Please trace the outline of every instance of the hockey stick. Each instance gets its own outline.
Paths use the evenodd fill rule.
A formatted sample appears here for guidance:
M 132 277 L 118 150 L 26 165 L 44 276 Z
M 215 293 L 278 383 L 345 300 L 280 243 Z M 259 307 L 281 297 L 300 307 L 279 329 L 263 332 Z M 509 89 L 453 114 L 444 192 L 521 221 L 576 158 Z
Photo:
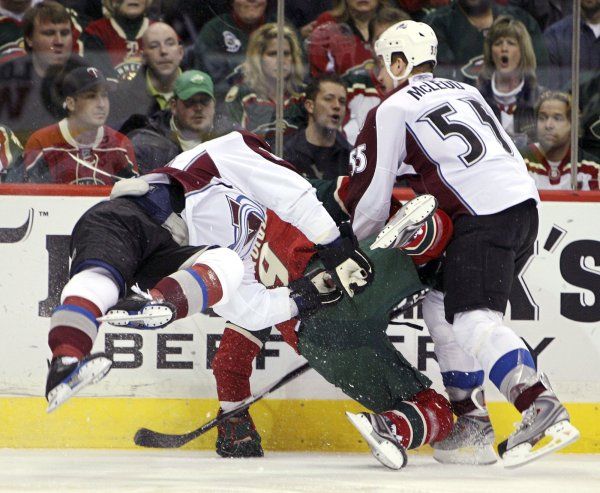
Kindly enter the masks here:
M 162 433 L 145 428 L 140 428 L 136 433 L 134 437 L 134 443 L 139 446 L 155 448 L 178 448 L 200 436 L 229 418 L 238 414 L 267 395 L 275 391 L 310 369 L 309 363 L 305 363 L 291 371 L 258 393 L 247 398 L 234 408 L 226 412 L 224 412 L 200 427 L 190 432 L 183 434 L 168 434 Z

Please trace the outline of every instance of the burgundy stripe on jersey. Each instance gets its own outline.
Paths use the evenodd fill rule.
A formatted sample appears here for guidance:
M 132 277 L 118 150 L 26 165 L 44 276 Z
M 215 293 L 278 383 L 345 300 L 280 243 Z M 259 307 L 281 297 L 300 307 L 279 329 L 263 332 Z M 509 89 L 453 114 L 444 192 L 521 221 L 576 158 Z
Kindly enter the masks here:
M 443 179 L 439 173 L 439 164 L 429 158 L 407 126 L 406 139 L 406 148 L 407 154 L 405 160 L 406 163 L 412 165 L 416 172 L 424 178 L 420 182 L 427 185 L 425 192 L 435 196 L 438 201 L 439 207 L 445 212 L 454 220 L 458 217 L 465 214 L 472 214 L 471 210 L 466 204 L 462 202 L 460 195 L 448 184 Z
M 244 142 L 249 148 L 269 161 L 297 172 L 296 168 L 290 163 L 272 154 L 270 146 L 265 141 L 255 134 L 241 130 L 239 132 L 242 136 Z
M 152 173 L 163 173 L 168 175 L 178 182 L 183 188 L 185 193 L 196 191 L 201 189 L 208 185 L 214 177 L 220 177 L 220 174 L 211 156 L 205 151 L 198 155 L 182 170 L 167 166 L 153 170 Z
M 362 129 L 355 143 L 355 149 L 361 145 L 367 143 L 365 151 L 367 166 L 365 170 L 359 173 L 352 173 L 346 192 L 343 198 L 346 208 L 353 219 L 359 202 L 369 187 L 375 173 L 377 162 L 377 139 L 376 116 L 377 107 L 369 111 Z

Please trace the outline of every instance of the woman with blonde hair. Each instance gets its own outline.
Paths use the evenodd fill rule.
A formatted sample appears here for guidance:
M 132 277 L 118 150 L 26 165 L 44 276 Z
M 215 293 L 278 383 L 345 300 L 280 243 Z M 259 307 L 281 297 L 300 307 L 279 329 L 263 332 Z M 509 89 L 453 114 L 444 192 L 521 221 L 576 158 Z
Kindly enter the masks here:
M 390 0 L 335 0 L 333 9 L 323 13 L 316 19 L 314 29 L 307 41 L 307 47 L 310 69 L 313 76 L 326 72 L 335 72 L 339 74 L 343 74 L 352 68 L 365 62 L 373 57 L 369 43 L 369 23 L 380 9 L 390 5 Z
M 273 138 L 275 128 L 275 109 L 277 78 L 277 24 L 267 23 L 259 28 L 251 35 L 246 53 L 246 59 L 243 65 L 243 81 L 233 86 L 226 96 L 225 105 L 234 127 L 247 129 L 267 139 Z M 295 130 L 304 122 L 305 116 L 300 104 L 303 96 L 303 81 L 304 70 L 302 60 L 302 52 L 296 34 L 290 28 L 284 27 L 283 54 L 284 102 L 284 122 L 287 129 Z
M 480 91 L 501 122 L 503 127 L 519 147 L 525 145 L 535 139 L 535 121 L 534 110 L 536 102 L 542 89 L 537 85 L 536 68 L 536 59 L 531 38 L 523 23 L 509 16 L 499 16 L 492 25 L 484 43 L 484 52 L 483 67 L 477 84 Z

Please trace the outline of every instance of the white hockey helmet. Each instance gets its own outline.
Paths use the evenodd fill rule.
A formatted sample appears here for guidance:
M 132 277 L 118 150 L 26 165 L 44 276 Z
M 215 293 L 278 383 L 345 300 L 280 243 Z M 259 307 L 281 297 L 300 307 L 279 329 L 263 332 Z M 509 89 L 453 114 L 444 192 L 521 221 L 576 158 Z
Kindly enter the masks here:
M 389 75 L 396 83 L 408 77 L 414 67 L 425 62 L 433 62 L 435 67 L 437 59 L 437 38 L 432 28 L 428 25 L 424 23 L 408 20 L 397 23 L 385 30 L 376 42 L 374 47 L 376 55 L 382 57 L 386 69 Z M 408 63 L 406 68 L 403 73 L 398 76 L 393 75 L 391 71 L 392 59 L 392 54 L 402 52 L 406 58 Z

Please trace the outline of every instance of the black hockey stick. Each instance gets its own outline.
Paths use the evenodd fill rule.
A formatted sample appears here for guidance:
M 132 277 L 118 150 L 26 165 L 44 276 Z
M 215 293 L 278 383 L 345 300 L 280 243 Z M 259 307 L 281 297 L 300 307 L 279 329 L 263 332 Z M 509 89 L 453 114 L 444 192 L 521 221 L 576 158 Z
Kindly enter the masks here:
M 155 448 L 178 448 L 193 440 L 218 425 L 225 420 L 236 415 L 244 410 L 267 395 L 275 391 L 304 373 L 311 368 L 308 363 L 304 364 L 291 371 L 269 386 L 258 393 L 249 397 L 243 401 L 236 407 L 226 412 L 224 412 L 200 427 L 190 432 L 183 434 L 168 434 L 162 433 L 145 428 L 140 428 L 136 433 L 134 437 L 134 443 L 139 446 Z

